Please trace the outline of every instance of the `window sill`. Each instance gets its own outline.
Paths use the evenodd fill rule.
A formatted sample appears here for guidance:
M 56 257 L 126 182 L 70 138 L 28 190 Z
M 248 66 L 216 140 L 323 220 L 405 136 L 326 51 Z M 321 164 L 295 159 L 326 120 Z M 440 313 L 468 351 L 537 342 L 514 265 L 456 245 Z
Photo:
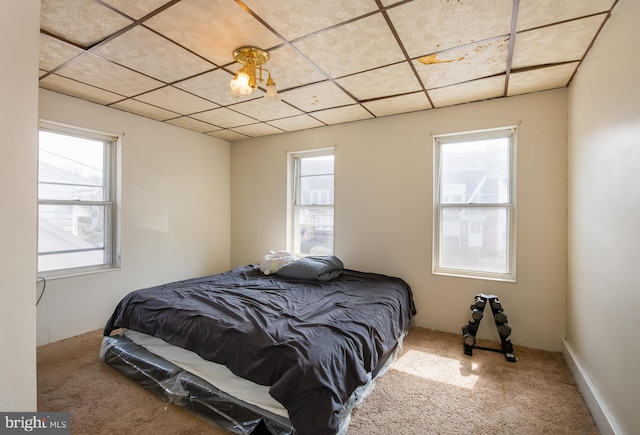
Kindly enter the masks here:
M 484 274 L 480 272 L 465 272 L 456 270 L 446 269 L 436 269 L 431 272 L 435 275 L 446 276 L 451 277 L 462 278 L 477 279 L 482 280 L 503 282 L 512 283 L 516 283 L 515 276 L 506 274 L 502 275 L 492 274 Z
M 84 276 L 109 272 L 120 271 L 122 267 L 118 266 L 116 267 L 107 267 L 88 270 L 74 271 L 56 271 L 38 272 L 38 278 L 44 278 L 48 281 Z

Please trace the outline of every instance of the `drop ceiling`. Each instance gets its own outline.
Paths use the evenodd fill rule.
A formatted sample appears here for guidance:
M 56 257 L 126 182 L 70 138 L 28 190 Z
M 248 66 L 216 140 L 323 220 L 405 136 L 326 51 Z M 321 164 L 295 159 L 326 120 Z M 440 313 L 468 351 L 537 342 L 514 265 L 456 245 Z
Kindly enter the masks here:
M 241 0 L 41 0 L 40 87 L 230 141 L 280 133 L 566 87 L 601 30 L 617 0 Z M 234 61 L 233 51 L 240 46 L 255 46 L 269 52 L 271 58 L 266 65 L 277 85 L 280 102 L 264 100 L 266 80 L 249 96 L 230 96 L 228 84 L 241 65 Z

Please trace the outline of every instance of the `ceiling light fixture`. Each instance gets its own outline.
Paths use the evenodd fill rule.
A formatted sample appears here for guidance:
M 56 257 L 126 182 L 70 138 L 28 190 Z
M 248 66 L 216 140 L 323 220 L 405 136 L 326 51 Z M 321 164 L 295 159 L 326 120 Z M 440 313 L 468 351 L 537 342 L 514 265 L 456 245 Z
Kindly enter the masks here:
M 235 96 L 248 95 L 252 93 L 259 84 L 264 81 L 263 76 L 263 71 L 269 75 L 266 84 L 266 94 L 264 98 L 269 101 L 277 101 L 281 98 L 277 95 L 276 85 L 269 70 L 263 68 L 262 65 L 269 61 L 269 53 L 259 48 L 248 46 L 238 48 L 234 51 L 233 55 L 236 61 L 243 65 L 236 73 L 234 77 L 229 84 L 231 94 Z

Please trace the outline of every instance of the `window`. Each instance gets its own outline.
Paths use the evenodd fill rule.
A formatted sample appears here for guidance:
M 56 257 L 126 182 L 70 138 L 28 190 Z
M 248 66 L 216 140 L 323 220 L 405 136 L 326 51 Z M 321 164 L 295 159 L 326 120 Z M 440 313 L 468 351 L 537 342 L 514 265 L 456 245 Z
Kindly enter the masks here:
M 38 272 L 50 275 L 74 273 L 117 266 L 116 219 L 115 158 L 117 137 L 110 136 L 48 124 L 42 124 L 39 133 L 38 208 Z
M 298 255 L 332 255 L 334 251 L 334 158 L 333 149 L 310 152 L 296 153 L 290 154 L 290 184 L 291 190 L 290 211 L 290 232 L 289 249 Z
M 515 128 L 494 130 L 434 137 L 435 156 L 434 185 L 434 273 L 511 281 L 515 281 L 515 219 L 514 194 Z

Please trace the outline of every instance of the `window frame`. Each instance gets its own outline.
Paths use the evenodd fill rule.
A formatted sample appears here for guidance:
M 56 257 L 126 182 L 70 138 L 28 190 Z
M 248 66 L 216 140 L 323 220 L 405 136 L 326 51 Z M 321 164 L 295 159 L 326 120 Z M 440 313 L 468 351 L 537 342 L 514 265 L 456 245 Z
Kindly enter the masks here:
M 457 133 L 437 135 L 433 136 L 434 167 L 433 200 L 433 238 L 432 273 L 438 275 L 462 277 L 497 281 L 516 282 L 516 166 L 517 132 L 516 125 L 498 128 Z M 509 138 L 509 201 L 492 203 L 441 203 L 442 159 L 441 145 L 464 143 L 497 138 Z M 506 209 L 508 214 L 507 223 L 507 271 L 503 273 L 440 266 L 441 260 L 440 255 L 443 229 L 441 226 L 443 209 L 479 208 Z
M 315 254 L 302 253 L 295 249 L 296 245 L 297 212 L 299 208 L 324 208 L 331 207 L 333 210 L 333 219 L 332 250 L 331 255 L 335 254 L 335 147 L 324 148 L 311 150 L 291 152 L 287 152 L 288 164 L 287 183 L 288 183 L 287 206 L 288 206 L 287 219 L 286 245 L 288 250 L 298 257 L 302 257 Z M 331 155 L 334 157 L 334 169 L 333 173 L 334 181 L 334 200 L 332 204 L 319 204 L 317 205 L 299 204 L 300 194 L 300 184 L 299 163 L 300 159 L 326 156 Z
M 57 199 L 41 199 L 38 190 L 38 222 L 40 222 L 40 206 L 45 205 L 78 206 L 95 206 L 104 207 L 105 219 L 107 223 L 104 230 L 103 239 L 104 252 L 102 264 L 54 269 L 41 271 L 38 266 L 38 276 L 50 278 L 78 275 L 116 269 L 120 269 L 120 219 L 119 200 L 120 196 L 119 187 L 119 151 L 121 144 L 121 136 L 48 121 L 40 120 L 38 133 L 42 131 L 61 135 L 103 142 L 105 146 L 103 151 L 104 155 L 103 172 L 104 180 L 102 186 L 104 190 L 103 200 Z M 39 264 L 41 255 L 38 242 L 37 253 L 37 259 Z M 38 165 L 40 165 L 40 143 L 38 149 Z M 40 176 L 38 172 L 38 186 L 40 186 Z M 51 251 L 55 252 L 64 253 L 64 251 Z

